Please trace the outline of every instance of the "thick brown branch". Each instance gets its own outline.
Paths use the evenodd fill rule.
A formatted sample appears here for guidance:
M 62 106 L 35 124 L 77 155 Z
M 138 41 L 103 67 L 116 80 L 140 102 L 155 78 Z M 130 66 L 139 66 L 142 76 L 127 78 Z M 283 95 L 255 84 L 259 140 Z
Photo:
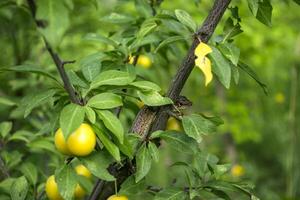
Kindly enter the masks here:
M 64 84 L 64 87 L 68 94 L 69 94 L 70 100 L 74 103 L 81 105 L 83 104 L 83 101 L 78 97 L 76 92 L 69 79 L 64 68 L 65 63 L 66 64 L 73 63 L 76 61 L 65 61 L 61 60 L 59 56 L 53 49 L 44 36 L 43 38 L 44 42 L 47 50 L 51 56 L 54 62 L 59 73 Z M 34 1 L 35 0 L 27 0 L 30 10 L 35 21 L 37 26 L 40 28 L 44 28 L 45 27 L 43 22 L 37 19 L 36 18 L 36 5 Z
M 216 0 L 212 9 L 207 17 L 204 22 L 202 26 L 197 32 L 190 48 L 187 55 L 177 73 L 173 79 L 173 80 L 168 91 L 167 96 L 171 98 L 172 99 L 176 99 L 179 95 L 182 90 L 184 85 L 192 70 L 193 70 L 195 57 L 194 54 L 195 49 L 199 43 L 201 41 L 207 43 L 210 38 L 229 4 L 231 0 Z
M 216 0 L 212 9 L 209 13 L 201 28 L 197 32 L 188 53 L 181 66 L 178 70 L 176 75 L 175 75 L 168 91 L 167 96 L 176 101 L 179 96 L 181 91 L 184 87 L 185 83 L 194 67 L 194 59 L 195 61 L 194 51 L 200 41 L 207 42 L 213 33 L 216 27 L 228 6 L 231 0 Z M 153 118 L 148 116 L 156 115 L 156 120 L 152 126 L 152 130 L 160 129 L 165 126 L 168 115 L 164 111 L 169 107 L 161 107 L 158 111 L 146 107 L 140 111 L 135 120 L 132 126 L 133 131 L 138 133 L 143 132 L 136 127 L 145 128 L 142 126 L 137 125 L 142 121 L 146 123 L 145 127 L 146 126 L 151 126 Z M 118 170 L 117 178 L 119 186 L 131 173 L 129 171 L 130 168 L 127 165 Z M 101 196 L 101 199 L 105 199 L 114 192 L 112 191 Z M 148 134 L 151 135 L 151 130 Z
M 195 37 L 186 57 L 182 63 L 175 76 L 174 77 L 167 93 L 168 97 L 175 101 L 180 94 L 188 78 L 194 67 L 194 63 L 195 57 L 194 53 L 195 49 L 200 42 L 201 41 L 207 43 L 210 38 L 228 6 L 231 0 L 216 0 L 214 4 L 212 9 L 201 27 L 195 35 Z M 165 106 L 160 108 L 156 115 L 156 119 L 152 126 L 151 130 L 148 134 L 156 130 L 164 130 L 167 122 L 168 116 L 167 112 L 165 112 L 168 108 Z

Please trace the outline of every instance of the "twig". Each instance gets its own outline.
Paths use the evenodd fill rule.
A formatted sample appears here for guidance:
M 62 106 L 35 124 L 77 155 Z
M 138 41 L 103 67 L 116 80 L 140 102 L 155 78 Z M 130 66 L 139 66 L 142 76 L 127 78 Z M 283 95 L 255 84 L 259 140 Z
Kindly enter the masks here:
M 96 200 L 101 192 L 105 183 L 105 181 L 98 179 L 96 183 L 90 196 L 89 196 L 88 200 Z
M 67 92 L 69 95 L 71 101 L 76 104 L 82 105 L 84 104 L 83 100 L 78 97 L 77 94 L 77 93 L 71 83 L 64 68 L 64 65 L 67 64 L 73 63 L 76 61 L 63 61 L 59 56 L 53 49 L 44 36 L 43 38 L 44 42 L 47 50 L 51 56 L 54 62 L 59 73 L 64 84 L 64 87 Z M 44 25 L 43 21 L 36 19 L 36 5 L 34 0 L 27 0 L 30 10 L 35 21 L 37 26 L 41 28 L 45 28 L 45 23 Z
M 6 178 L 9 178 L 10 176 L 8 171 L 6 167 L 4 162 L 0 156 L 0 167 L 1 171 Z

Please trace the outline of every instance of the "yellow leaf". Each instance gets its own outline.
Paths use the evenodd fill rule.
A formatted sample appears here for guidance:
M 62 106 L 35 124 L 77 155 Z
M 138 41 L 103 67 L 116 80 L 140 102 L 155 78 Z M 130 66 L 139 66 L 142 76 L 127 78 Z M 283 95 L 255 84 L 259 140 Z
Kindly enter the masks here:
M 196 47 L 195 51 L 195 55 L 199 58 L 201 58 L 212 52 L 212 51 L 211 47 L 206 44 L 202 42 L 201 41 L 197 47 Z
M 201 57 L 203 58 L 198 57 L 195 61 L 196 66 L 200 68 L 204 74 L 205 78 L 205 86 L 207 86 L 211 81 L 213 77 L 213 75 L 211 69 L 211 61 L 206 57 Z

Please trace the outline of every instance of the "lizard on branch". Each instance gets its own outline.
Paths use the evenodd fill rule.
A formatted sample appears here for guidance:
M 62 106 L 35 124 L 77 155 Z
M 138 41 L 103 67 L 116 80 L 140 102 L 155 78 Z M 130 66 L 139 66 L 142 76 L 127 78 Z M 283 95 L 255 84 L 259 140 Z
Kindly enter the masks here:
M 131 132 L 140 135 L 143 139 L 143 140 L 147 139 L 152 124 L 155 120 L 157 115 L 158 109 L 158 107 L 154 107 L 144 106 L 139 112 L 133 124 L 134 125 L 131 129 Z M 179 96 L 174 102 L 174 104 L 164 106 L 164 114 L 168 115 L 169 116 L 173 116 L 177 118 L 182 115 L 181 111 L 191 106 L 192 106 L 192 102 L 189 100 L 184 96 Z

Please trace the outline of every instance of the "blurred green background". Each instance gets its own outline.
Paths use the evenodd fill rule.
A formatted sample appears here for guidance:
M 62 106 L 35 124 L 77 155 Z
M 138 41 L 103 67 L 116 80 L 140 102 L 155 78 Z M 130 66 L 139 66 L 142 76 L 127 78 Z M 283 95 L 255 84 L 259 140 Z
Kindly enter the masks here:
M 254 69 L 262 82 L 267 85 L 267 96 L 257 83 L 246 74 L 241 71 L 239 84 L 232 83 L 230 90 L 225 89 L 215 78 L 212 83 L 205 87 L 202 72 L 195 68 L 182 93 L 193 101 L 193 106 L 190 111 L 218 115 L 226 122 L 218 130 L 217 134 L 207 136 L 202 143 L 203 149 L 218 156 L 222 163 L 233 163 L 230 180 L 245 181 L 255 184 L 255 192 L 262 200 L 293 199 L 300 199 L 300 140 L 299 119 L 300 109 L 299 103 L 300 81 L 300 17 L 299 6 L 291 1 L 273 0 L 273 10 L 272 27 L 265 26 L 253 17 L 245 1 L 233 0 L 231 7 L 238 6 L 243 33 L 236 37 L 234 43 L 241 49 L 241 59 Z M 43 43 L 27 10 L 21 6 L 12 5 L 8 7 L 0 2 L 0 67 L 18 65 L 24 63 L 36 63 L 48 71 L 57 75 L 53 63 L 45 49 Z M 98 19 L 113 11 L 136 15 L 136 11 L 132 2 L 124 0 L 96 1 L 75 0 L 70 19 L 70 25 L 60 46 L 59 53 L 63 59 L 80 61 L 86 55 L 108 48 L 99 43 L 83 40 L 83 36 L 89 33 L 100 33 L 104 35 L 120 27 L 107 25 Z M 45 83 L 41 76 L 16 73 L 0 73 L 0 96 L 18 102 L 27 94 L 44 87 L 41 83 Z M 187 46 L 176 47 L 177 55 L 168 54 L 168 62 L 164 61 L 157 53 L 146 53 L 152 60 L 152 67 L 148 69 L 138 68 L 139 73 L 159 84 L 166 91 L 173 75 L 187 52 Z M 38 132 L 47 122 L 43 116 L 52 110 L 47 106 L 35 110 L 33 115 L 24 119 L 19 107 L 9 106 L 0 101 L 0 121 L 14 121 L 14 131 L 20 128 Z M 165 0 L 161 5 L 162 9 L 173 10 L 179 8 L 188 11 L 199 26 L 214 2 L 210 0 L 194 1 L 180 0 Z M 163 186 L 175 177 L 168 177 L 169 165 L 178 159 L 186 157 L 163 145 L 161 149 L 161 158 L 164 162 L 156 164 L 148 178 L 150 182 Z M 228 10 L 212 39 L 222 32 L 225 19 L 230 15 Z M 123 118 L 133 118 L 134 114 L 128 111 Z M 75 64 L 66 66 L 75 70 L 79 67 Z M 178 169 L 179 177 L 183 176 Z

